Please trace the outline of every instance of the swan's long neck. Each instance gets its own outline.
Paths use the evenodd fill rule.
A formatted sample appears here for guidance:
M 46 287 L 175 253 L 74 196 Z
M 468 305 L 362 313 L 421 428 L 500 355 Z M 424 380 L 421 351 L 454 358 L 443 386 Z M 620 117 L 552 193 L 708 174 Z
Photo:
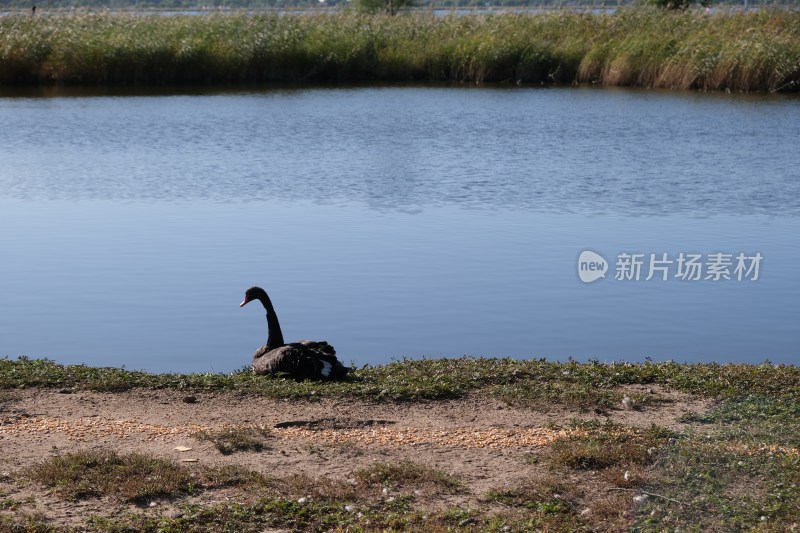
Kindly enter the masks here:
M 285 344 L 283 338 L 281 328 L 273 306 L 267 294 L 265 293 L 258 297 L 266 311 L 266 315 L 268 328 L 268 335 L 267 348 L 270 350 L 283 346 Z

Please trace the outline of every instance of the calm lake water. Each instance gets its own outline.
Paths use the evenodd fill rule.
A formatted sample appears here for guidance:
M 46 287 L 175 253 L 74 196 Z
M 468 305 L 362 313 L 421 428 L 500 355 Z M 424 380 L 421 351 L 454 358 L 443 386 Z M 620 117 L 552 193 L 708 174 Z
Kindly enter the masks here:
M 796 97 L 720 95 L 589 89 L 319 88 L 160 95 L 0 95 L 0 356 L 48 357 L 60 362 L 179 372 L 231 371 L 243 367 L 266 338 L 264 313 L 257 303 L 238 308 L 245 288 L 258 283 L 271 293 L 287 340 L 329 339 L 345 362 L 376 365 L 393 359 L 465 355 L 591 359 L 798 363 L 800 341 L 800 101 Z M 587 249 L 605 260 L 605 278 L 582 282 L 578 258 Z M 701 267 L 699 280 L 680 261 L 681 254 Z M 628 255 L 642 262 L 639 280 L 626 265 Z M 713 281 L 715 267 L 732 279 Z M 594 274 L 585 260 L 583 277 Z

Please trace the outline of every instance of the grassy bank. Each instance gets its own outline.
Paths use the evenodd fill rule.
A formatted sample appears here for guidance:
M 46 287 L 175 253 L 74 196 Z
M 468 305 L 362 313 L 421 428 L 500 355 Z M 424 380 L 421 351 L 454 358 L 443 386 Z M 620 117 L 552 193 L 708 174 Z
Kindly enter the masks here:
M 410 14 L 393 17 L 347 13 L 332 15 L 248 15 L 176 16 L 99 15 L 8 16 L 0 18 L 0 84 L 114 84 L 145 85 L 194 83 L 423 81 L 428 82 L 554 84 L 591 84 L 735 91 L 796 91 L 800 89 L 800 13 L 787 11 L 706 14 L 702 12 L 668 13 L 639 8 L 608 15 L 569 13 L 438 17 L 426 14 Z
M 731 364 L 680 364 L 672 362 L 635 364 L 561 363 L 536 360 L 477 358 L 410 360 L 355 370 L 347 380 L 332 383 L 270 379 L 255 375 L 247 369 L 229 374 L 216 373 L 196 374 L 157 374 L 113 368 L 99 368 L 80 365 L 61 365 L 45 359 L 0 359 L 0 390 L 30 387 L 116 392 L 137 388 L 172 389 L 191 392 L 231 391 L 280 399 L 314 400 L 323 397 L 349 396 L 377 401 L 423 401 L 463 398 L 470 394 L 485 394 L 511 404 L 531 406 L 556 403 L 584 409 L 612 407 L 623 399 L 620 386 L 642 384 L 663 385 L 675 390 L 721 399 L 751 394 L 760 394 L 800 403 L 800 366 Z M 632 398 L 637 402 L 645 402 L 645 398 Z
M 800 507 L 800 370 L 795 366 L 652 363 L 638 364 L 557 363 L 501 359 L 465 358 L 404 362 L 360 369 L 347 381 L 336 383 L 303 383 L 240 372 L 229 374 L 153 374 L 116 369 L 60 365 L 48 360 L 0 359 L 0 425 L 37 415 L 14 409 L 26 389 L 72 392 L 95 390 L 111 395 L 134 389 L 292 398 L 306 406 L 319 398 L 354 399 L 369 407 L 370 416 L 383 405 L 427 408 L 439 400 L 468 402 L 482 399 L 502 402 L 528 413 L 567 408 L 571 413 L 605 413 L 609 421 L 566 420 L 554 424 L 575 431 L 547 446 L 516 455 L 520 470 L 531 473 L 518 484 L 499 484 L 475 496 L 479 506 L 454 505 L 448 501 L 470 493 L 468 481 L 451 473 L 453 465 L 441 461 L 435 467 L 384 454 L 379 462 L 350 469 L 343 477 L 315 477 L 279 469 L 266 475 L 237 464 L 187 464 L 167 458 L 94 446 L 77 451 L 44 453 L 31 466 L 0 473 L 0 531 L 199 531 L 260 531 L 271 528 L 296 531 L 740 531 L 792 531 L 799 527 L 796 510 Z M 687 428 L 679 431 L 655 424 L 648 427 L 609 422 L 613 412 L 625 411 L 620 398 L 638 387 L 645 392 L 633 396 L 634 410 L 658 412 L 661 393 L 647 392 L 647 387 L 683 391 L 715 400 L 714 408 L 680 415 Z M 214 442 L 225 457 L 242 453 L 278 454 L 272 429 L 230 428 L 221 433 L 203 432 L 196 439 Z M 45 516 L 25 511 L 55 499 L 62 506 L 101 502 L 97 509 L 117 506 L 121 512 L 88 514 L 72 526 L 55 525 Z M 319 445 L 323 457 L 361 453 L 352 445 Z M 153 502 L 176 508 L 168 513 L 151 511 Z M 56 395 L 74 397 L 73 403 L 86 401 L 81 394 Z M 431 499 L 442 503 L 426 509 L 423 504 Z M 93 415 L 104 415 L 99 404 Z

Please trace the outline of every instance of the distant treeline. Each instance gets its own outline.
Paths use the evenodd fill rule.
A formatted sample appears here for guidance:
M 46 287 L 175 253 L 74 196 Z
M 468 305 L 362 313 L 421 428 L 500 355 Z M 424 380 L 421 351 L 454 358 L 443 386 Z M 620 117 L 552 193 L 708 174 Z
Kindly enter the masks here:
M 236 9 L 247 8 L 253 9 L 262 8 L 303 8 L 341 6 L 349 6 L 358 0 L 124 0 L 0 0 L 0 10 L 10 10 L 31 9 L 34 5 L 40 10 L 60 10 L 76 8 L 143 9 L 164 10 L 222 8 Z M 652 0 L 413 0 L 413 4 L 416 8 L 427 9 L 460 7 L 470 8 L 502 7 L 559 8 L 607 8 L 626 7 L 646 4 Z M 797 0 L 705 0 L 706 4 L 713 7 L 726 6 L 768 7 L 773 6 L 797 6 Z M 703 0 L 695 0 L 696 4 L 701 4 Z
M 395 16 L 358 14 L 350 11 L 320 15 L 301 14 L 129 15 L 94 13 L 71 15 L 0 15 L 0 84 L 73 84 L 140 85 L 203 83 L 302 82 L 438 82 L 532 84 L 589 84 L 736 91 L 800 91 L 800 12 L 784 10 L 709 12 L 701 10 L 673 13 L 652 9 L 621 9 L 611 15 L 557 11 L 552 13 L 445 16 L 417 12 Z

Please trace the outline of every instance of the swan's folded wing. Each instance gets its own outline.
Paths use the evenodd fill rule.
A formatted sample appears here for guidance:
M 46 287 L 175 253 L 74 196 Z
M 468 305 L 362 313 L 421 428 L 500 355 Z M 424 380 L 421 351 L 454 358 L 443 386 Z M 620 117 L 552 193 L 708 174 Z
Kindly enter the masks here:
M 325 341 L 321 341 L 301 340 L 294 344 L 302 345 L 310 350 L 321 353 L 326 355 L 335 356 L 336 352 L 332 345 Z
M 302 351 L 290 345 L 286 345 L 272 350 L 268 350 L 266 344 L 254 353 L 253 360 L 253 371 L 257 374 L 272 374 L 280 372 L 284 372 L 291 373 L 295 370 L 296 360 Z
M 318 363 L 321 377 L 331 379 L 335 379 L 344 378 L 351 369 L 346 367 L 337 359 L 334 347 L 325 341 L 312 341 L 304 340 L 294 344 L 303 345 L 308 351 L 308 355 L 314 358 Z M 319 379 L 319 375 L 314 379 Z
M 284 372 L 298 380 L 309 379 L 315 380 L 322 379 L 333 379 L 345 377 L 349 370 L 340 363 L 336 357 L 334 348 L 326 342 L 308 341 L 301 341 L 270 350 L 265 346 L 256 351 L 253 358 L 253 371 L 257 374 L 272 374 Z

